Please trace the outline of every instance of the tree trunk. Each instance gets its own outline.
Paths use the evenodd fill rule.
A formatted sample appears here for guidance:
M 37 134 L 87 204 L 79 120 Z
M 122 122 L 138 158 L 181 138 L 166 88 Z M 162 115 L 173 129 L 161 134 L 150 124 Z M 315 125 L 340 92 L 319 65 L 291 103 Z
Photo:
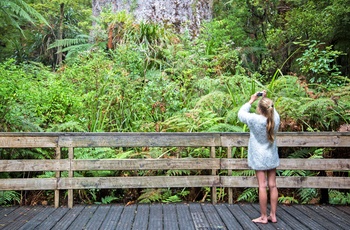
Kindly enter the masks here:
M 64 3 L 61 3 L 60 6 L 60 18 L 59 25 L 58 36 L 58 40 L 62 40 L 63 38 L 63 33 L 64 27 L 63 29 L 64 22 L 63 24 L 64 16 Z M 57 52 L 57 65 L 60 66 L 63 60 L 63 57 L 62 48 L 63 47 L 59 46 Z
M 109 8 L 114 12 L 125 10 L 133 14 L 137 22 L 144 21 L 150 21 L 158 23 L 174 25 L 177 31 L 182 33 L 188 30 L 192 37 L 196 36 L 199 32 L 202 21 L 211 20 L 212 16 L 212 10 L 213 0 L 92 0 L 93 15 L 98 16 L 103 8 Z

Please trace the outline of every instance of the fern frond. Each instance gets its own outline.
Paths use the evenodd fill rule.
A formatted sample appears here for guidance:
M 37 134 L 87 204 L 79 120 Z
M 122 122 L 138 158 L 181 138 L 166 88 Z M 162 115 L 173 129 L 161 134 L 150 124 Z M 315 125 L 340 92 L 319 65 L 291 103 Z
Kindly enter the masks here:
M 249 189 L 245 189 L 242 193 L 243 194 L 240 194 L 237 200 L 238 201 L 245 201 L 250 202 L 252 203 L 257 201 L 258 199 L 258 189 L 256 188 L 247 188 Z
M 162 193 L 166 190 L 164 189 L 145 189 L 141 192 L 143 193 L 138 197 L 138 201 L 141 203 L 145 203 L 158 202 L 162 200 Z
M 76 37 L 78 38 L 72 38 L 74 39 L 69 38 L 60 40 L 57 40 L 51 44 L 48 48 L 50 49 L 60 47 L 65 47 L 77 45 L 82 44 L 84 44 L 88 42 L 90 37 L 87 35 L 80 35 Z
M 12 191 L 0 191 L 0 205 L 9 205 L 11 203 L 15 202 L 19 203 L 20 201 L 20 194 L 18 192 Z
M 312 201 L 312 199 L 317 197 L 318 196 L 318 192 L 317 189 L 313 188 L 301 188 L 297 190 L 302 202 L 302 204 L 306 204 L 310 202 L 311 199 Z

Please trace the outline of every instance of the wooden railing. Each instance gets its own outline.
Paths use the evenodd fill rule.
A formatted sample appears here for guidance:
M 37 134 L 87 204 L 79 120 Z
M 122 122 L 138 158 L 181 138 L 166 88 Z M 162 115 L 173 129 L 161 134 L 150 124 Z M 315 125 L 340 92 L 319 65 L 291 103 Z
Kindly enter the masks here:
M 96 188 L 100 189 L 121 188 L 211 187 L 212 202 L 216 204 L 216 187 L 228 187 L 228 201 L 232 204 L 232 187 L 257 187 L 255 176 L 224 176 L 232 174 L 232 170 L 244 170 L 249 169 L 246 159 L 232 159 L 232 147 L 246 147 L 248 143 L 249 133 L 0 133 L 0 148 L 54 148 L 56 153 L 56 159 L 35 160 L 25 159 L 8 160 L 0 159 L 0 172 L 23 172 L 56 171 L 56 178 L 42 178 L 0 179 L 0 190 L 55 190 L 55 206 L 59 207 L 59 191 L 68 189 L 68 206 L 73 207 L 73 190 Z M 98 148 L 101 147 L 205 147 L 210 148 L 210 158 L 134 159 L 75 159 L 74 154 L 74 148 Z M 332 148 L 343 147 L 350 147 L 350 133 L 329 132 L 311 133 L 278 133 L 277 140 L 279 147 L 328 147 Z M 102 170 L 169 170 L 168 169 L 191 170 L 201 170 L 210 171 L 209 175 L 171 176 L 139 176 L 117 177 L 73 177 L 73 171 Z M 323 188 L 350 189 L 350 177 L 319 177 L 305 177 L 295 176 L 291 177 L 277 176 L 277 185 L 281 188 Z M 350 159 L 286 159 L 281 159 L 279 170 L 350 171 Z M 216 158 L 216 151 L 218 147 L 226 149 L 227 158 Z M 68 148 L 68 158 L 61 158 L 62 148 Z M 69 172 L 67 177 L 60 176 L 63 171 Z M 227 174 L 219 172 L 226 170 Z

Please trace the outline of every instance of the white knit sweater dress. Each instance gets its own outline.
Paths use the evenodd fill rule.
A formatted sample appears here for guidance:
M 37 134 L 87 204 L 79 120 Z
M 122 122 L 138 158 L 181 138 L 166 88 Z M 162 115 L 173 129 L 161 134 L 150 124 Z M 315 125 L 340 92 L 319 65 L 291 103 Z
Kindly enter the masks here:
M 246 103 L 239 109 L 238 116 L 239 120 L 248 125 L 250 132 L 250 136 L 248 146 L 248 164 L 252 169 L 257 170 L 267 170 L 275 168 L 279 165 L 279 160 L 278 149 L 276 143 L 276 138 L 273 143 L 269 142 L 267 138 L 266 127 L 267 118 L 265 116 L 258 114 L 249 112 L 251 107 L 250 103 Z M 274 113 L 275 126 L 274 128 L 276 134 L 280 123 L 280 119 L 279 115 L 274 108 Z

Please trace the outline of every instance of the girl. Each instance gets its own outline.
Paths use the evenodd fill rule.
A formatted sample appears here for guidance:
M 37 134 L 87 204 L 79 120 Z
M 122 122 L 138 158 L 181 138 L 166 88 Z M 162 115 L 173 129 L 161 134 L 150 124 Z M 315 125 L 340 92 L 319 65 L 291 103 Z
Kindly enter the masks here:
M 258 114 L 249 112 L 252 104 L 259 98 L 258 93 L 252 95 L 249 101 L 240 108 L 238 115 L 239 120 L 247 124 L 250 130 L 250 135 L 248 147 L 248 166 L 255 170 L 258 182 L 259 190 L 260 217 L 252 220 L 253 222 L 260 223 L 277 222 L 276 213 L 278 198 L 278 191 L 276 185 L 276 167 L 279 166 L 279 158 L 275 135 L 278 130 L 280 119 L 279 115 L 274 107 L 273 101 L 266 97 L 266 91 L 263 91 L 261 100 L 259 102 L 257 109 Z M 267 217 L 267 186 L 269 187 L 270 197 L 270 215 Z

